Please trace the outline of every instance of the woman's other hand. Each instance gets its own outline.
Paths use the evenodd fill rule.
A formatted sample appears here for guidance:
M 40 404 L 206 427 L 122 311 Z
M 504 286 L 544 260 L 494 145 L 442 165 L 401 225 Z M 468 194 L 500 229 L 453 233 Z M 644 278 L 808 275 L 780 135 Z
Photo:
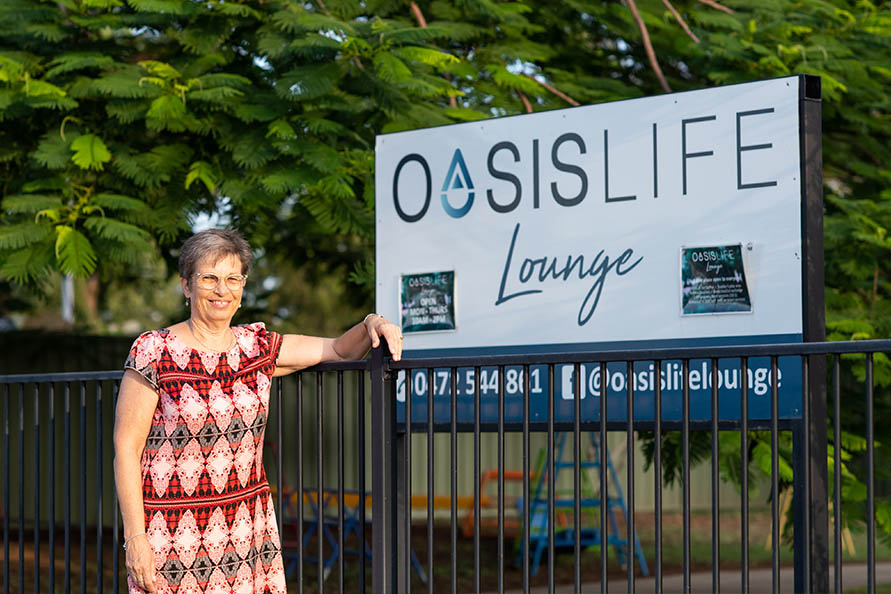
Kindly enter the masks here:
M 380 337 L 385 338 L 389 347 L 390 353 L 394 360 L 399 361 L 401 357 L 403 345 L 403 336 L 400 327 L 381 316 L 376 314 L 371 314 L 364 319 L 364 324 L 371 340 L 372 349 L 380 345 Z
M 125 563 L 128 575 L 133 584 L 144 591 L 152 594 L 156 593 L 155 582 L 156 574 L 153 551 L 145 534 L 140 534 L 130 539 L 127 543 Z

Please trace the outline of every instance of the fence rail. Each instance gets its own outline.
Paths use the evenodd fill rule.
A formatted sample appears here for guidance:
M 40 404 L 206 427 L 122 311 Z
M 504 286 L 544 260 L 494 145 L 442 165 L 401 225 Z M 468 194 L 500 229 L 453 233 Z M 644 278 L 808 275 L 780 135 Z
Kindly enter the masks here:
M 721 471 L 739 476 L 738 575 L 733 590 L 750 591 L 750 468 L 753 457 L 771 453 L 768 473 L 771 591 L 780 592 L 783 560 L 784 485 L 792 489 L 794 591 L 843 591 L 845 525 L 865 525 L 867 591 L 875 592 L 876 551 L 875 392 L 887 402 L 886 388 L 876 388 L 876 357 L 891 352 L 891 340 L 685 348 L 579 353 L 408 359 L 394 363 L 377 348 L 369 360 L 323 365 L 274 381 L 266 439 L 266 466 L 274 492 L 290 590 L 301 592 L 503 591 L 517 586 L 527 591 L 545 579 L 536 575 L 539 557 L 546 559 L 548 592 L 568 581 L 580 592 L 583 581 L 598 581 L 601 592 L 618 579 L 628 591 L 640 590 L 640 575 L 651 566 L 657 592 L 662 590 L 667 536 L 663 520 L 663 471 L 675 457 L 682 490 L 680 556 L 684 592 L 690 591 L 694 564 L 710 563 L 713 591 L 718 592 L 730 574 L 722 555 Z M 121 372 L 0 375 L 3 433 L 0 465 L 3 544 L 2 592 L 118 592 L 125 587 L 119 518 L 111 470 L 111 426 Z M 691 454 L 711 463 L 710 535 L 695 534 L 690 499 Z M 652 485 L 636 482 L 636 443 L 645 430 L 652 445 Z M 843 468 L 856 468 L 867 492 L 861 505 L 842 501 Z M 483 447 L 496 448 L 495 500 L 484 493 Z M 435 451 L 447 443 L 449 485 L 436 485 Z M 519 435 L 519 473 L 506 469 L 506 435 Z M 458 468 L 468 463 L 472 451 L 472 497 L 461 499 Z M 843 449 L 845 432 L 865 437 L 863 451 Z M 614 473 L 609 447 L 625 446 L 625 464 Z M 710 542 L 710 559 L 693 556 L 693 539 Z M 653 510 L 641 510 L 634 500 L 648 489 L 653 492 Z M 719 462 L 733 440 L 739 467 Z M 572 551 L 571 570 L 561 569 L 559 551 L 565 546 Z M 414 485 L 412 468 L 426 463 L 425 484 Z M 473 559 L 472 579 L 458 571 L 464 557 Z M 652 541 L 638 547 L 639 531 L 652 529 Z M 533 444 L 543 442 L 543 458 L 534 461 Z M 462 521 L 472 526 L 472 534 L 458 538 Z M 447 514 L 447 536 L 437 519 Z M 495 390 L 483 389 L 483 371 Z M 545 387 L 534 397 L 533 380 Z M 567 447 L 570 461 L 560 458 Z

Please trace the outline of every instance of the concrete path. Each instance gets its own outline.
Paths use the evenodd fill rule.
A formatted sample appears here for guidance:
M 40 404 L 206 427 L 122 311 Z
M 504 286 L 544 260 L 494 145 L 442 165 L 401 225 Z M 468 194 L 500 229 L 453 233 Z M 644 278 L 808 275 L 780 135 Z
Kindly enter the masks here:
M 846 564 L 842 569 L 843 586 L 844 590 L 867 586 L 867 564 Z M 760 568 L 749 570 L 749 591 L 754 594 L 772 593 L 772 568 Z M 720 591 L 727 594 L 740 593 L 741 575 L 739 570 L 725 570 L 721 572 Z M 712 574 L 698 572 L 691 575 L 691 591 L 695 593 L 712 593 Z M 683 593 L 683 574 L 663 575 L 662 586 L 665 593 Z M 791 567 L 782 567 L 780 573 L 780 593 L 790 593 L 794 592 L 794 575 Z M 651 577 L 636 577 L 634 586 L 635 592 L 642 593 L 655 592 L 655 579 Z M 876 564 L 876 584 L 891 583 L 891 562 Z M 610 594 L 627 592 L 627 578 L 616 578 L 609 581 L 608 590 Z M 590 582 L 582 585 L 581 591 L 587 593 L 596 593 L 601 592 L 600 582 Z M 561 585 L 554 588 L 555 594 L 571 594 L 575 591 L 572 585 Z M 534 594 L 543 594 L 548 592 L 547 587 L 537 587 L 529 591 Z M 830 568 L 830 592 L 834 587 L 834 570 Z M 522 590 L 512 590 L 506 594 L 522 594 Z

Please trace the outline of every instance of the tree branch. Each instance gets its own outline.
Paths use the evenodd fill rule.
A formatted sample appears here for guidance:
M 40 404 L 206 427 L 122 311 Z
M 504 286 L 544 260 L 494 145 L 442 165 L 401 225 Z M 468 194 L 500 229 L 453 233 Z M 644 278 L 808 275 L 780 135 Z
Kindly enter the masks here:
M 682 28 L 693 41 L 698 44 L 700 40 L 689 28 L 681 16 L 674 7 L 669 0 L 663 0 L 663 2 L 673 15 L 679 24 Z
M 427 22 L 422 12 L 415 1 L 410 2 L 410 7 L 421 28 L 427 28 Z M 457 102 L 455 96 L 450 96 L 449 101 L 450 107 L 455 108 L 457 107 Z M 449 83 L 451 83 L 451 78 L 448 73 L 444 73 L 444 76 Z
M 325 4 L 323 0 L 317 0 L 317 3 L 327 16 L 332 17 L 331 13 Z M 361 62 L 357 56 L 353 56 L 352 60 L 356 67 L 364 71 L 364 67 Z M 343 30 L 339 32 L 341 33 L 345 40 L 347 36 Z
M 423 14 L 416 2 L 412 1 L 410 4 L 410 8 L 418 21 L 421 28 L 427 28 L 427 23 Z
M 531 104 L 528 99 L 522 91 L 516 90 L 517 93 L 523 103 L 527 113 L 532 113 L 533 109 Z
M 645 50 L 651 66 L 659 81 L 662 88 L 665 92 L 672 92 L 663 74 L 659 65 L 645 25 L 638 11 L 634 0 L 627 0 L 629 7 L 641 33 Z
M 728 14 L 733 14 L 736 12 L 732 9 L 719 4 L 714 0 L 698 0 L 702 3 L 715 9 L 719 10 Z
M 527 77 L 533 80 L 542 86 L 549 91 L 562 99 L 568 103 L 574 106 L 578 106 L 581 104 L 564 93 L 560 91 L 554 87 L 545 82 L 539 80 L 532 75 L 526 74 Z

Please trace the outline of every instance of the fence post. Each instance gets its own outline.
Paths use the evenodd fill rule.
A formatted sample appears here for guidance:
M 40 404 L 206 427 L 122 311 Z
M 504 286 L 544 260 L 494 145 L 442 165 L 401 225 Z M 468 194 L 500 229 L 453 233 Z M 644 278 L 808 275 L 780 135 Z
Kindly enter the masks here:
M 372 591 L 376 594 L 394 594 L 398 592 L 396 579 L 399 574 L 397 542 L 397 507 L 396 418 L 396 374 L 387 369 L 388 358 L 384 355 L 389 351 L 386 343 L 382 338 L 380 346 L 371 352 L 371 450 L 372 472 Z
M 794 484 L 795 592 L 829 592 L 829 563 L 826 370 L 825 356 L 803 357 L 803 420 L 797 424 L 793 434 L 794 470 Z M 802 252 L 803 294 L 803 338 L 805 342 L 821 342 L 825 340 L 822 168 L 821 121 L 821 82 L 818 76 L 802 75 L 800 86 L 799 115 L 800 120 Z

